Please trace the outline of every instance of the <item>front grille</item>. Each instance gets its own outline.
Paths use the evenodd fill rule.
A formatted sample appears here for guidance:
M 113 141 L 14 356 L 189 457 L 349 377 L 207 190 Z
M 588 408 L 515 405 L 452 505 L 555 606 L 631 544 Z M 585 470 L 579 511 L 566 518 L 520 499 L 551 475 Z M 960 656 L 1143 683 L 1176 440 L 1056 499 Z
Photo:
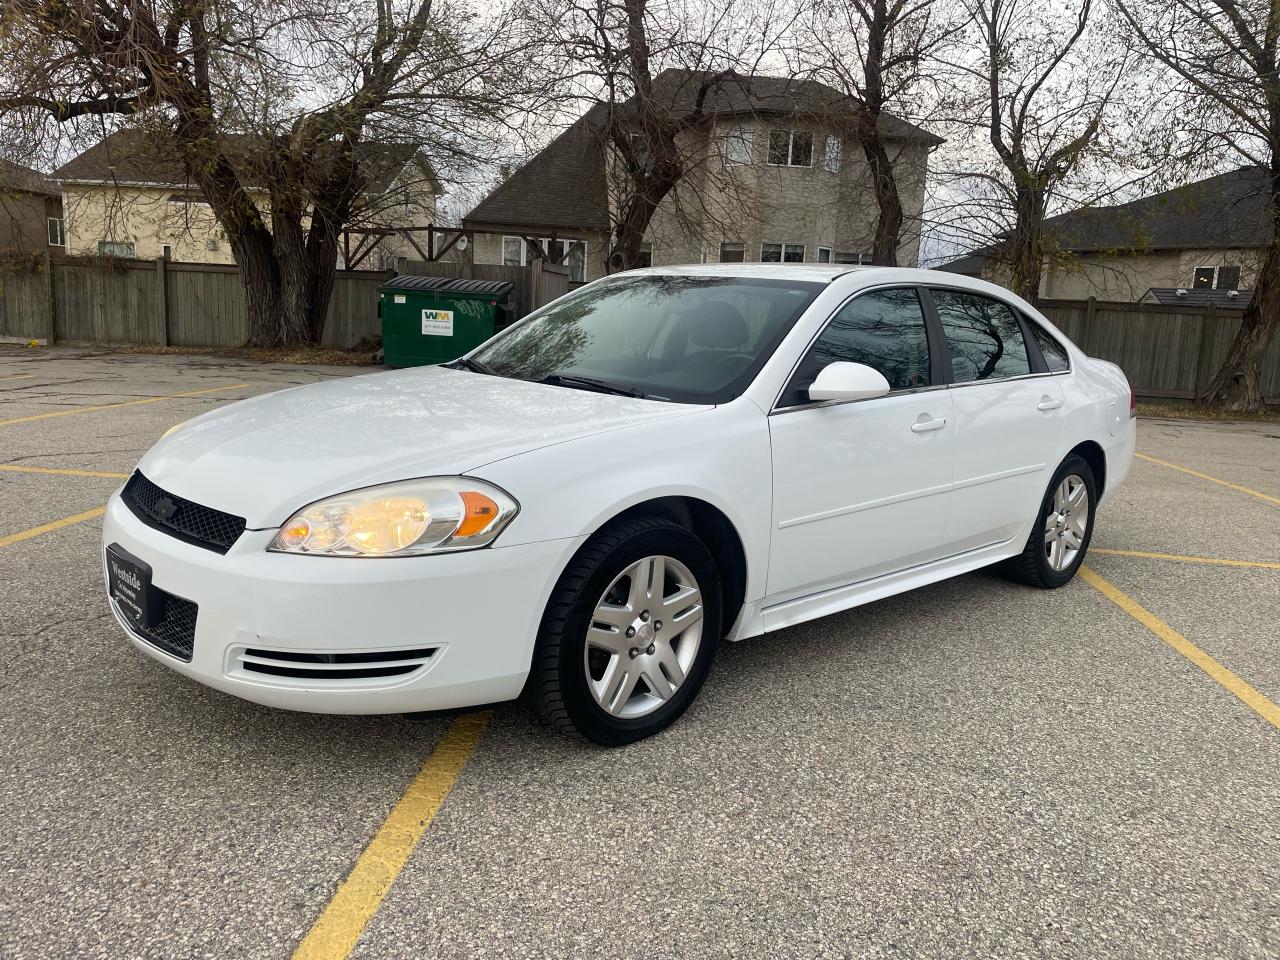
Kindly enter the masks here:
M 404 675 L 416 671 L 428 663 L 435 652 L 434 648 L 348 653 L 317 653 L 256 648 L 247 648 L 239 656 L 240 666 L 245 671 L 273 676 L 312 680 L 329 680 L 387 678 Z
M 161 616 L 155 627 L 148 627 L 125 618 L 132 632 L 159 649 L 184 661 L 191 662 L 198 608 L 195 603 L 152 586 L 153 597 L 164 605 Z
M 166 492 L 136 470 L 122 490 L 123 501 L 138 518 L 149 525 L 184 541 L 224 555 L 246 529 L 245 519 L 200 505 Z

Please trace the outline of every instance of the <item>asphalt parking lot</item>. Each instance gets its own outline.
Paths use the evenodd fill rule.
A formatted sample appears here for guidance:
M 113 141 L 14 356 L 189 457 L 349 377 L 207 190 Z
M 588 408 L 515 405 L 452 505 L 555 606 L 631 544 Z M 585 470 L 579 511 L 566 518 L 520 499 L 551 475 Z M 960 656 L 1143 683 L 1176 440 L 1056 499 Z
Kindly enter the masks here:
M 606 751 L 554 737 L 517 704 L 471 719 L 339 718 L 275 712 L 202 688 L 136 653 L 121 636 L 102 595 L 98 513 L 107 496 L 167 427 L 234 399 L 359 369 L 256 365 L 220 359 L 0 347 L 0 958 L 951 957 L 1277 957 L 1280 944 L 1280 426 L 1143 421 L 1133 474 L 1100 514 L 1086 577 L 1050 594 L 978 573 L 724 649 L 699 700 L 673 731 L 623 750 Z

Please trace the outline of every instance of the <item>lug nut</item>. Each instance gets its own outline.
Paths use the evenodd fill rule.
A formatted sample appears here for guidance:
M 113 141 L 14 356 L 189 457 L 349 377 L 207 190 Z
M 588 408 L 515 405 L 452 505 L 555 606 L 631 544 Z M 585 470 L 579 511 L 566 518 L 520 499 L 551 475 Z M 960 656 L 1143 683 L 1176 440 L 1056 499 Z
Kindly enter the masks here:
M 652 655 L 655 651 L 655 644 L 650 644 L 647 649 L 647 654 Z
M 659 620 L 655 620 L 654 624 L 654 628 L 655 632 L 660 631 L 663 627 L 663 623 Z
M 641 621 L 648 621 L 649 617 L 649 611 L 646 610 L 641 612 L 640 617 Z
M 633 638 L 635 635 L 635 631 L 634 627 L 627 627 L 625 634 L 627 638 Z
M 632 647 L 629 651 L 630 657 L 634 659 L 639 655 L 639 648 Z

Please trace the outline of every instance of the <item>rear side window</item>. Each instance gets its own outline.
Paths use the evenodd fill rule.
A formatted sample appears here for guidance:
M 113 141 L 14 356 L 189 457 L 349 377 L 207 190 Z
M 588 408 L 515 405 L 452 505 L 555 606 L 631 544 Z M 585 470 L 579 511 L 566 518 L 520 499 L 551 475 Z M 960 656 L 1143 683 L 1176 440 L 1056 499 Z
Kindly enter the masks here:
M 903 390 L 930 385 L 928 344 L 924 317 L 918 294 L 912 287 L 876 291 L 862 295 L 844 306 L 830 321 L 799 366 L 783 399 L 783 406 L 809 403 L 807 389 L 822 368 L 836 361 L 857 362 L 872 367 L 884 375 L 892 390 Z
M 951 357 L 954 382 L 958 383 L 997 379 L 1028 375 L 1031 371 L 1026 345 L 1018 319 L 1010 308 L 999 302 L 980 295 L 946 290 L 933 290 L 932 294 Z
M 1066 350 L 1058 340 L 1049 334 L 1034 321 L 1027 320 L 1026 324 L 1041 353 L 1050 372 L 1064 372 L 1070 369 L 1069 359 Z

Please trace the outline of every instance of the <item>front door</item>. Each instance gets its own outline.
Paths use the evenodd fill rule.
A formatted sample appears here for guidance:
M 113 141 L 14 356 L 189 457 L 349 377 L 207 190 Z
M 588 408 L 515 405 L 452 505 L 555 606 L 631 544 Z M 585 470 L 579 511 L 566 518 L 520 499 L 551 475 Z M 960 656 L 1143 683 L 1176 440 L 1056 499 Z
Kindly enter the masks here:
M 910 287 L 877 290 L 859 295 L 839 310 L 810 348 L 769 419 L 773 462 L 773 523 L 767 604 L 774 604 L 938 559 L 947 515 L 954 446 L 950 392 L 939 381 L 919 294 Z M 811 403 L 806 390 L 821 368 L 834 361 L 860 362 L 881 371 L 892 389 L 886 397 L 860 401 Z

